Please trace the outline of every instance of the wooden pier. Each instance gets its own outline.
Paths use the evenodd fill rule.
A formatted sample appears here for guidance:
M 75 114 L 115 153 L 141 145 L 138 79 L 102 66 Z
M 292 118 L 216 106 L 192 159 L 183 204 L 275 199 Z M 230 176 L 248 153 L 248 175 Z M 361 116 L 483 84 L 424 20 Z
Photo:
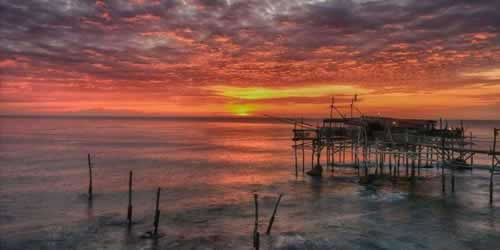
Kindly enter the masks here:
M 400 177 L 402 167 L 404 172 L 413 184 L 423 168 L 440 168 L 443 192 L 446 192 L 446 178 L 450 178 L 451 191 L 455 193 L 455 175 L 457 170 L 480 168 L 485 168 L 474 165 L 474 155 L 480 155 L 491 157 L 489 192 L 491 205 L 493 201 L 493 195 L 495 176 L 500 174 L 500 154 L 497 150 L 497 140 L 500 129 L 492 128 L 493 135 L 492 148 L 486 150 L 474 148 L 472 133 L 469 138 L 465 135 L 465 131 L 462 121 L 458 127 L 450 127 L 447 121 L 424 120 L 366 116 L 362 114 L 358 117 L 345 117 L 332 103 L 329 118 L 323 119 L 322 123 L 315 126 L 300 120 L 294 120 L 293 143 L 295 166 L 295 175 L 299 173 L 299 161 L 302 161 L 302 173 L 305 172 L 305 158 L 310 150 L 311 164 L 307 174 L 313 176 L 321 176 L 325 170 L 334 173 L 336 168 L 352 168 L 358 176 L 364 176 L 373 175 L 377 176 L 386 175 L 396 178 Z M 333 118 L 333 110 L 339 114 L 340 118 Z M 353 105 L 351 104 L 351 116 Z

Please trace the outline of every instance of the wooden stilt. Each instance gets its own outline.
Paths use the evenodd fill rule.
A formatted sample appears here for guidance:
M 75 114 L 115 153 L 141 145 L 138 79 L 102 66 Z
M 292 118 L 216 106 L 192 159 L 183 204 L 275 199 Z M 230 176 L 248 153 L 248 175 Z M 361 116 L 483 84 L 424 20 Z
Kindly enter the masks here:
M 421 159 L 422 147 L 420 144 L 418 147 L 417 162 L 418 176 L 420 176 L 421 164 Z
M 129 181 L 128 198 L 128 206 L 127 215 L 128 227 L 130 228 L 132 224 L 132 187 L 132 183 L 133 173 L 131 170 L 129 173 Z
M 411 167 L 411 183 L 414 184 L 415 184 L 415 161 L 416 161 L 414 157 L 412 157 L 411 162 L 412 160 Z
M 89 178 L 88 195 L 88 199 L 90 202 L 93 198 L 93 182 L 92 167 L 93 169 L 92 165 L 90 153 L 88 155 L 88 160 Z
M 398 177 L 400 176 L 399 167 L 400 165 L 401 167 L 401 155 L 402 154 L 398 153 L 398 162 L 397 169 L 397 173 L 396 173 Z
M 260 247 L 260 234 L 258 230 L 259 211 L 258 200 L 258 194 L 254 194 L 255 213 L 255 218 L 254 231 L 253 244 L 255 249 L 258 250 Z
M 284 194 L 280 194 L 275 205 L 272 215 L 270 219 L 266 233 L 268 235 L 270 234 L 275 217 L 275 215 L 277 211 L 279 205 L 282 197 L 283 195 Z
M 446 186 L 445 181 L 446 183 L 444 166 L 445 164 L 445 142 L 444 135 L 442 135 L 442 157 L 441 172 L 442 188 L 442 192 L 445 193 L 446 191 Z
M 346 144 L 344 139 L 342 149 L 342 163 L 345 163 L 346 157 Z
M 490 171 L 490 176 L 489 195 L 489 202 L 491 206 L 493 203 L 493 193 L 494 189 L 493 180 L 495 173 L 496 169 L 495 168 L 498 162 L 496 153 L 497 137 L 498 133 L 500 130 L 495 128 L 494 131 L 493 145 L 492 152 L 492 165 Z
M 384 174 L 384 170 L 385 158 L 385 154 L 382 150 L 381 155 L 381 156 L 380 160 L 381 158 L 380 165 L 380 170 L 382 177 Z
M 409 175 L 409 156 L 407 151 L 404 156 L 405 157 L 406 173 L 407 178 Z
M 314 161 L 315 149 L 315 145 L 313 142 L 312 148 L 313 146 L 311 157 L 311 169 L 315 168 L 314 167 Z
M 331 172 L 334 173 L 335 163 L 335 143 L 332 143 L 332 150 L 331 155 L 332 153 L 331 157 L 332 163 Z
M 470 132 L 470 150 L 472 150 L 473 146 L 473 141 L 472 132 Z M 472 166 L 474 163 L 474 154 L 472 154 L 472 156 L 470 158 L 470 165 Z
M 389 158 L 389 169 L 390 175 L 393 175 L 393 170 L 392 161 L 393 153 L 392 151 L 388 154 Z
M 155 214 L 154 221 L 154 230 L 153 234 L 154 236 L 158 236 L 158 228 L 160 216 L 159 203 L 160 199 L 160 195 L 161 189 L 159 188 L 157 189 L 156 200 Z

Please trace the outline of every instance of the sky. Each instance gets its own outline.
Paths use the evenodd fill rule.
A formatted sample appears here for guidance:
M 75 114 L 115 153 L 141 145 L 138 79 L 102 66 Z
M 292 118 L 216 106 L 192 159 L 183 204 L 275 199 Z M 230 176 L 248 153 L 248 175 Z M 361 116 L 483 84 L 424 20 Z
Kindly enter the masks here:
M 122 0 L 100 1 L 80 0 L 0 0 L 0 115 L 129 115 L 192 116 L 255 116 L 270 115 L 294 117 L 320 117 L 329 115 L 332 96 L 341 112 L 347 113 L 354 94 L 358 96 L 355 106 L 364 114 L 416 118 L 483 119 L 500 119 L 500 1 L 484 0 L 385 0 Z

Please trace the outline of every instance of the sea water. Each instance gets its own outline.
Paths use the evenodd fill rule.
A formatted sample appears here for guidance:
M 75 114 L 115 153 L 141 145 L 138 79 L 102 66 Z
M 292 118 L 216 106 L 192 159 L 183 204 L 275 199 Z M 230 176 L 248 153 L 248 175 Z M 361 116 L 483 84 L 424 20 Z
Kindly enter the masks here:
M 261 249 L 497 249 L 500 244 L 500 177 L 495 188 L 494 205 L 490 206 L 488 200 L 489 175 L 487 171 L 476 170 L 457 173 L 456 193 L 442 193 L 439 171 L 435 169 L 422 170 L 423 178 L 414 187 L 404 184 L 373 186 L 359 185 L 355 170 L 349 169 L 336 169 L 334 175 L 328 172 L 320 180 L 301 175 L 302 159 L 299 153 L 299 176 L 295 177 L 295 169 L 291 125 L 263 119 L 126 118 L 2 117 L 0 121 L 0 249 L 251 249 L 254 223 L 254 192 L 259 194 Z M 499 121 L 465 121 L 463 126 L 474 134 L 475 148 L 488 149 L 492 144 L 492 127 L 500 127 Z M 153 228 L 155 197 L 158 186 L 162 188 L 160 203 L 160 238 L 153 240 L 140 237 Z M 133 170 L 133 227 L 128 230 L 126 219 L 128 199 L 128 172 Z M 88 180 L 87 153 L 92 155 L 94 196 L 91 203 L 87 198 Z M 284 193 L 270 236 L 264 235 L 276 200 L 280 193 Z M 485 165 L 491 164 L 491 158 L 477 156 L 475 162 Z M 310 155 L 306 155 L 306 170 L 310 168 Z

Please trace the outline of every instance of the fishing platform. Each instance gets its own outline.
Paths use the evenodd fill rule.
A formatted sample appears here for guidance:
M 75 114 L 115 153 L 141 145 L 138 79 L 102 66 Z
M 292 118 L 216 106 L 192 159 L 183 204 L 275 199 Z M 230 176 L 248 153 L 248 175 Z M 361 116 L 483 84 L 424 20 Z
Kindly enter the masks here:
M 376 116 L 366 116 L 354 106 L 357 96 L 353 97 L 350 107 L 350 117 L 346 117 L 334 104 L 333 97 L 330 107 L 330 117 L 322 120 L 321 124 L 314 125 L 302 120 L 287 120 L 294 125 L 293 134 L 295 165 L 295 175 L 299 174 L 299 151 L 302 158 L 302 174 L 305 170 L 305 159 L 307 154 L 311 155 L 310 169 L 306 173 L 311 176 L 320 177 L 326 169 L 334 173 L 336 168 L 351 168 L 355 170 L 358 176 L 389 176 L 395 179 L 401 177 L 401 169 L 413 185 L 422 168 L 438 168 L 440 171 L 443 193 L 446 189 L 446 177 L 450 176 L 451 192 L 455 192 L 455 174 L 457 170 L 480 168 L 489 170 L 489 202 L 493 203 L 493 189 L 495 176 L 500 174 L 500 154 L 497 150 L 497 139 L 500 129 L 496 128 L 492 129 L 493 134 L 492 147 L 488 150 L 474 148 L 472 132 L 467 136 L 462 121 L 459 126 L 449 126 L 447 121 L 435 120 L 404 119 Z M 491 163 L 489 167 L 474 165 L 474 155 L 480 155 L 491 157 Z M 358 117 L 353 117 L 353 109 L 359 113 Z M 338 119 L 332 116 L 334 111 L 339 115 Z M 322 165 L 322 156 L 326 156 L 323 162 L 326 166 Z

